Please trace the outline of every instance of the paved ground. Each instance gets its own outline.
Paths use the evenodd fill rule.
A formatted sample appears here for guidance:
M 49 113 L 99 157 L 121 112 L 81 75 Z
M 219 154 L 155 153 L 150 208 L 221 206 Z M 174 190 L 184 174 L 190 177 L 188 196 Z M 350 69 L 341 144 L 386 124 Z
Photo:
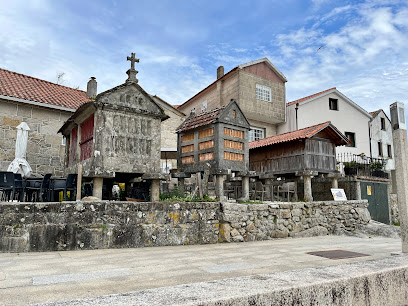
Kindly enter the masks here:
M 0 253 L 0 305 L 20 305 L 71 300 L 117 293 L 123 293 L 152 288 L 163 287 L 251 275 L 296 270 L 306 268 L 328 266 L 388 257 L 394 252 L 401 252 L 401 243 L 400 239 L 382 238 L 364 238 L 329 236 L 320 237 L 276 240 L 242 243 L 126 249 L 32 253 Z M 371 256 L 334 260 L 306 254 L 308 252 L 339 249 L 367 254 Z

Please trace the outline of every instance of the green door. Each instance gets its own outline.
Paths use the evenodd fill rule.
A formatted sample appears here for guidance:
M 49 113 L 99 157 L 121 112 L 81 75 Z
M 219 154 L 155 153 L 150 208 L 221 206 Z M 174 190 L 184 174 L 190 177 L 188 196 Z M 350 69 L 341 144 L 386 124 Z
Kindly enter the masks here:
M 361 195 L 362 199 L 367 199 L 369 204 L 368 207 L 372 219 L 382 223 L 389 224 L 389 213 L 387 183 L 372 182 L 364 181 L 360 181 Z

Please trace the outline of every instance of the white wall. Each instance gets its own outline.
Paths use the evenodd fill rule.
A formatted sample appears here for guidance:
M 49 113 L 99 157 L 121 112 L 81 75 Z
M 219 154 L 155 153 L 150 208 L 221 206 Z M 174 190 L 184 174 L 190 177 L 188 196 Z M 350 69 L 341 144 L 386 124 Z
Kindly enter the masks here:
M 395 169 L 395 165 L 393 157 L 394 155 L 393 141 L 392 132 L 392 128 L 391 124 L 389 120 L 382 110 L 376 117 L 374 117 L 370 124 L 370 128 L 372 149 L 372 158 L 384 158 L 388 159 L 385 169 L 387 171 Z M 382 143 L 383 157 L 379 156 L 378 143 L 380 140 Z M 392 156 L 389 160 L 388 157 L 387 145 L 391 145 Z M 385 118 L 385 130 L 381 130 L 381 118 Z
M 341 146 L 336 148 L 336 153 L 346 153 L 359 154 L 363 153 L 367 156 L 370 156 L 370 151 L 369 130 L 368 126 L 370 117 L 362 112 L 345 100 L 339 95 L 337 93 L 333 92 L 309 102 L 299 105 L 298 114 L 298 128 L 300 129 L 317 124 L 329 121 L 342 133 L 349 132 L 355 133 L 355 137 L 356 147 L 351 147 Z M 287 122 L 279 127 L 279 134 L 295 130 L 296 123 L 295 120 L 295 104 L 294 104 L 287 107 Z M 329 109 L 329 98 L 338 99 L 338 111 Z

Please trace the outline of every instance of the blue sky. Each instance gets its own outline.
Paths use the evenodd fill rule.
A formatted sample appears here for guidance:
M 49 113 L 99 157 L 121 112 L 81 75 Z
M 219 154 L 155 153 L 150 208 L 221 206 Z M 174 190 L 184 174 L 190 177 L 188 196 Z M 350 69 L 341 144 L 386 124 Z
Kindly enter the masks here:
M 123 83 L 127 76 L 125 72 L 130 66 L 125 57 L 134 51 L 141 62 L 136 65 L 140 85 L 149 93 L 158 95 L 172 104 L 180 104 L 215 80 L 217 67 L 223 64 L 226 72 L 240 64 L 261 58 L 267 57 L 284 73 L 288 80 L 286 87 L 288 101 L 334 87 L 369 111 L 382 108 L 388 112 L 389 105 L 395 101 L 408 102 L 408 2 L 393 0 L 337 1 L 324 0 L 214 1 L 161 1 L 94 1 L 0 0 L 0 67 L 54 82 L 58 73 L 65 72 L 63 85 L 85 89 L 90 75 L 98 79 L 98 93 Z

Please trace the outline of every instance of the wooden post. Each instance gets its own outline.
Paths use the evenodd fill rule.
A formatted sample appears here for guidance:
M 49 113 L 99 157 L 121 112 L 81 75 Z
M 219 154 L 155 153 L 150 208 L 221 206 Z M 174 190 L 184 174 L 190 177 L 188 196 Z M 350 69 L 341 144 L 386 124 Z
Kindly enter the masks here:
M 201 172 L 197 172 L 197 185 L 199 194 L 199 198 L 203 198 L 202 182 L 201 177 Z

